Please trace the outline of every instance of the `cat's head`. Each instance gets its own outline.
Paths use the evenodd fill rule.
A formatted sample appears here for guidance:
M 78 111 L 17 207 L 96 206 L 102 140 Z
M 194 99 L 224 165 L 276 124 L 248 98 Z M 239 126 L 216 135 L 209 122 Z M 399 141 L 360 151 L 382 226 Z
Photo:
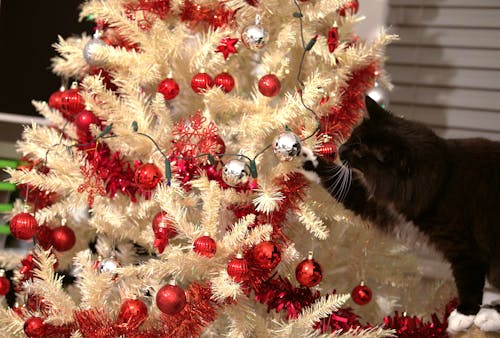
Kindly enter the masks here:
M 363 120 L 361 124 L 354 128 L 351 135 L 347 141 L 339 147 L 339 157 L 342 162 L 346 162 L 352 168 L 360 170 L 365 176 L 388 177 L 404 177 L 412 174 L 412 153 L 413 143 L 420 141 L 417 139 L 424 136 L 420 130 L 416 129 L 403 119 L 393 115 L 380 106 L 372 99 L 366 95 L 366 107 L 367 115 Z

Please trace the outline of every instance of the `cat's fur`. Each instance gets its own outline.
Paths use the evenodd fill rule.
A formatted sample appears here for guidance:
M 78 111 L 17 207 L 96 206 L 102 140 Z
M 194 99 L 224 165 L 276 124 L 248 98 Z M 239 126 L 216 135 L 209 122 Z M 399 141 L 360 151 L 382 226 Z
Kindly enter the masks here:
M 500 330 L 500 314 L 493 309 L 481 309 L 485 275 L 493 286 L 500 290 L 500 143 L 483 139 L 442 139 L 425 126 L 391 115 L 367 96 L 366 103 L 368 115 L 353 131 L 348 141 L 339 148 L 339 157 L 350 168 L 349 175 L 340 175 L 339 172 L 346 172 L 345 167 L 315 156 L 307 150 L 303 152 L 304 162 L 303 168 L 307 174 L 315 173 L 321 184 L 347 208 L 376 225 L 380 229 L 392 232 L 401 222 L 402 217 L 414 224 L 444 256 L 450 262 L 459 296 L 458 309 L 450 316 L 449 327 L 450 332 L 464 330 L 475 322 L 483 330 Z M 350 185 L 339 181 L 339 177 L 351 177 Z

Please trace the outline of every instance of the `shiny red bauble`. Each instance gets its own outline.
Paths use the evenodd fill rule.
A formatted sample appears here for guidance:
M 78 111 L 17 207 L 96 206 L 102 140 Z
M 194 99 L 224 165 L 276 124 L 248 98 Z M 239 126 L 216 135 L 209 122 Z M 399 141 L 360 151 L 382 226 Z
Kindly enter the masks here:
M 246 275 L 247 275 L 249 270 L 248 268 L 248 264 L 247 259 L 243 258 L 241 254 L 239 254 L 228 262 L 227 271 L 228 274 L 234 281 L 239 282 L 243 280 Z
M 185 291 L 177 285 L 164 285 L 158 292 L 156 296 L 156 304 L 160 311 L 165 314 L 172 315 L 176 314 L 183 310 L 187 303 Z
M 163 95 L 165 99 L 166 100 L 170 100 L 176 97 L 179 93 L 179 86 L 177 82 L 173 79 L 171 78 L 167 78 L 160 82 L 160 83 L 157 88 L 157 91 Z
M 351 1 L 344 5 L 339 11 L 339 15 L 345 17 L 346 15 L 347 14 L 352 15 L 357 14 L 357 13 L 359 10 L 359 4 L 358 0 L 351 0 Z
M 17 214 L 11 219 L 10 224 L 10 229 L 11 233 L 15 238 L 23 240 L 27 240 L 32 238 L 36 233 L 38 226 L 38 224 L 34 216 L 25 212 Z
M 323 277 L 322 274 L 322 269 L 320 265 L 312 257 L 310 254 L 309 257 L 298 264 L 295 271 L 296 279 L 302 286 L 311 287 L 318 285 L 321 281 Z
M 256 245 L 253 249 L 253 257 L 256 262 L 261 268 L 268 269 L 272 269 L 276 267 L 281 260 L 281 253 L 279 248 L 274 242 L 270 241 L 265 241 Z
M 359 305 L 365 305 L 369 303 L 371 301 L 372 297 L 372 290 L 362 282 L 362 283 L 354 288 L 351 293 L 351 296 L 354 302 Z
M 5 295 L 9 292 L 10 288 L 10 282 L 8 278 L 6 276 L 5 278 L 5 273 L 2 269 L 0 272 L 0 296 L 4 296 Z
M 147 318 L 148 314 L 148 309 L 144 302 L 138 299 L 126 299 L 122 305 L 118 317 L 118 321 L 121 323 L 128 323 L 127 329 L 135 329 L 139 327 Z
M 280 81 L 276 75 L 272 74 L 267 74 L 260 79 L 258 83 L 258 88 L 261 94 L 268 97 L 273 97 L 279 94 L 281 88 L 281 84 Z
M 76 237 L 74 231 L 70 227 L 66 226 L 60 226 L 53 229 L 51 235 L 51 241 L 53 246 L 56 251 L 63 252 L 72 249 L 76 242 Z
M 83 97 L 79 93 L 79 89 L 73 88 L 63 92 L 61 95 L 61 103 L 60 110 L 66 118 L 72 120 L 74 116 L 84 110 L 85 106 Z
M 59 91 L 52 93 L 50 97 L 49 98 L 48 103 L 49 107 L 53 108 L 54 109 L 60 110 L 61 108 L 62 101 L 61 98 L 64 91 L 63 86 Z
M 52 229 L 44 224 L 43 224 L 38 227 L 35 238 L 36 238 L 37 244 L 43 248 L 44 250 L 48 250 L 52 245 Z
M 195 239 L 193 246 L 193 251 L 202 256 L 209 258 L 213 257 L 216 253 L 217 247 L 215 240 L 210 237 L 207 235 Z
M 45 336 L 47 329 L 47 328 L 42 318 L 38 317 L 30 317 L 25 321 L 24 326 L 24 331 L 26 335 L 30 338 L 41 338 Z
M 87 110 L 83 110 L 82 112 L 78 113 L 75 117 L 74 122 L 78 129 L 79 130 L 83 132 L 88 132 L 91 124 L 96 124 L 98 123 L 98 119 L 92 112 Z
M 225 72 L 218 74 L 214 79 L 215 86 L 219 87 L 223 91 L 226 93 L 232 91 L 235 85 L 235 81 L 233 77 L 233 76 L 226 72 Z
M 147 163 L 139 166 L 135 171 L 134 180 L 138 187 L 144 190 L 151 190 L 155 188 L 162 179 L 162 174 L 159 168 L 155 165 L 151 163 Z
M 164 211 L 159 211 L 154 217 L 152 221 L 152 225 L 153 231 L 156 235 L 162 233 L 163 233 L 168 237 L 166 238 L 171 238 L 177 235 L 177 231 L 172 222 L 167 216 L 168 214 Z
M 211 77 L 206 73 L 202 72 L 197 74 L 192 78 L 191 82 L 191 86 L 193 90 L 197 93 L 202 93 L 203 91 L 213 87 L 214 83 Z

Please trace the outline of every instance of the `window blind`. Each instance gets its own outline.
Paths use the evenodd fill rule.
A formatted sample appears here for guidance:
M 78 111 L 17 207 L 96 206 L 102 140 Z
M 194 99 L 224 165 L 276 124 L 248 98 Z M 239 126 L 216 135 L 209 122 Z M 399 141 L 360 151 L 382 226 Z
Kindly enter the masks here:
M 388 47 L 387 69 L 392 77 L 395 87 L 391 95 L 391 111 L 406 117 L 427 124 L 443 137 L 484 137 L 500 141 L 500 0 L 389 0 L 389 7 L 388 23 L 394 32 L 400 35 L 401 40 Z

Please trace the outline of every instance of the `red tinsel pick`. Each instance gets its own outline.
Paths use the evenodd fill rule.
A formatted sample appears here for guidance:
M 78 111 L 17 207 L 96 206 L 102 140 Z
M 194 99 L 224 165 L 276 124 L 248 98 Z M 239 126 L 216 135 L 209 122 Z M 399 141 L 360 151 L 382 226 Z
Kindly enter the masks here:
M 226 60 L 231 53 L 237 54 L 238 52 L 235 46 L 239 39 L 237 38 L 232 38 L 228 36 L 225 37 L 220 40 L 220 45 L 217 47 L 216 52 L 219 52 L 223 54 L 224 58 Z
M 353 128 L 362 117 L 362 111 L 364 108 L 364 97 L 367 90 L 372 87 L 375 79 L 376 64 L 373 63 L 366 67 L 355 71 L 345 87 L 341 88 L 342 96 L 340 105 L 331 108 L 329 113 L 323 116 L 320 120 L 321 128 L 322 132 L 332 137 L 332 141 L 337 143 L 348 138 Z
M 169 0 L 139 0 L 139 3 L 129 3 L 125 5 L 125 13 L 128 19 L 132 21 L 136 21 L 138 26 L 142 29 L 148 31 L 152 26 L 154 21 L 158 18 L 164 20 L 166 16 L 170 10 L 171 6 Z
M 180 15 L 181 21 L 185 22 L 192 29 L 199 27 L 206 29 L 208 26 L 214 29 L 234 26 L 235 18 L 236 11 L 228 9 L 224 3 L 219 1 L 215 1 L 209 6 L 203 6 L 187 0 L 185 0 L 180 9 Z
M 31 205 L 37 210 L 44 208 L 51 205 L 56 202 L 59 197 L 57 193 L 42 190 L 29 184 L 18 184 L 17 186 L 21 198 Z M 37 170 L 41 174 L 47 174 L 51 171 L 48 167 L 43 165 L 43 161 L 39 159 L 34 160 L 24 157 L 20 159 L 21 163 L 18 165 L 17 170 L 28 170 L 26 171 Z
M 186 293 L 187 299 L 187 303 L 183 310 L 175 315 L 172 316 L 161 313 L 161 317 L 166 334 L 164 337 L 198 337 L 208 324 L 215 320 L 217 313 L 216 304 L 211 300 L 212 294 L 208 283 L 202 284 L 196 283 L 192 283 L 189 287 Z
M 414 316 L 401 315 L 396 311 L 392 317 L 385 317 L 384 319 L 385 327 L 391 329 L 395 329 L 398 336 L 407 338 L 416 337 L 447 338 L 449 336 L 446 331 L 448 324 L 447 320 L 450 314 L 456 307 L 458 302 L 457 299 L 452 299 L 446 306 L 444 313 L 443 322 L 440 321 L 436 313 L 431 314 L 431 321 L 424 321 L 424 319 Z
M 78 311 L 74 313 L 74 317 L 77 327 L 84 337 L 103 338 L 114 338 L 120 335 L 118 334 L 113 327 L 113 322 L 107 313 L 102 310 L 94 309 L 89 310 L 84 310 Z
M 320 296 L 319 290 L 313 293 L 310 288 L 304 287 L 294 287 L 287 278 L 279 276 L 278 278 L 269 280 L 262 285 L 259 291 L 255 293 L 254 300 L 259 302 L 268 306 L 268 311 L 273 310 L 279 312 L 283 310 L 287 312 L 285 317 L 288 319 L 296 319 L 304 307 L 312 305 Z

